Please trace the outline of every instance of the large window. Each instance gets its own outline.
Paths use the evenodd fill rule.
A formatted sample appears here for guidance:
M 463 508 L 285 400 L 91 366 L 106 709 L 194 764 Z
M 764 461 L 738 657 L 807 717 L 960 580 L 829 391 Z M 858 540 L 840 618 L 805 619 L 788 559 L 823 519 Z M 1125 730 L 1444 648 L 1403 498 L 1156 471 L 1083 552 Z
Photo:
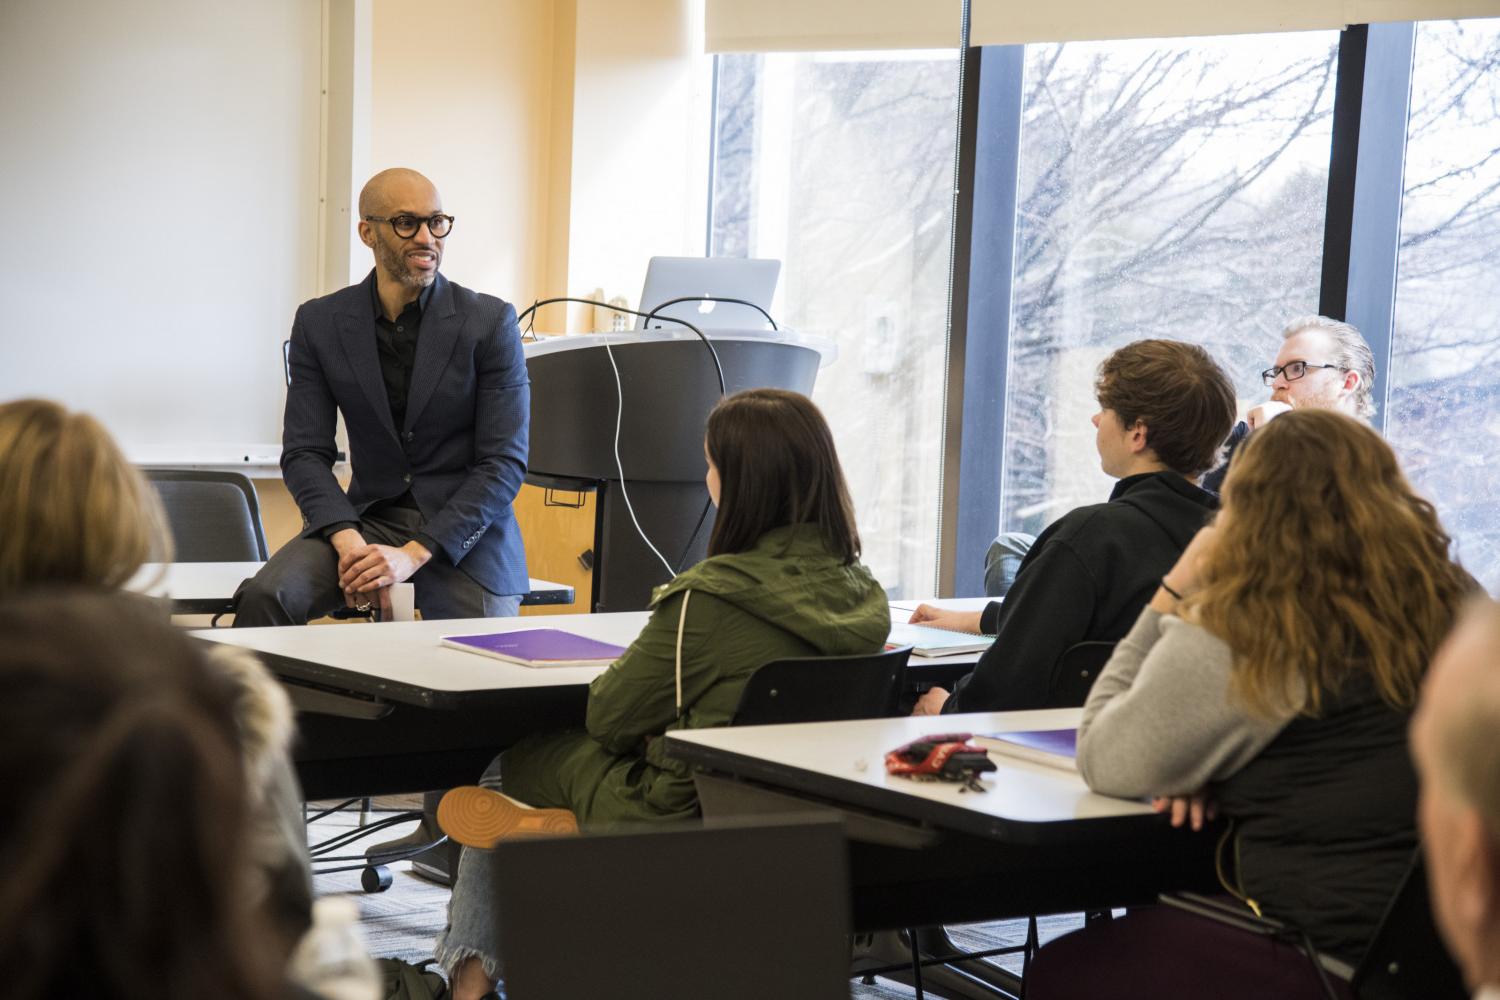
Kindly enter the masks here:
M 1416 36 L 1386 429 L 1410 476 L 1435 502 L 1465 564 L 1492 592 L 1500 587 L 1500 343 L 1500 93 L 1500 20 L 1419 24 Z
M 958 65 L 956 51 L 720 56 L 710 248 L 714 254 L 774 257 L 784 261 L 778 321 L 786 328 L 831 339 L 839 349 L 838 361 L 820 372 L 813 396 L 830 420 L 854 498 L 868 566 L 893 595 L 930 594 L 935 576 L 938 494 Z
M 1273 357 L 1286 320 L 1317 309 L 1337 50 L 1336 32 L 1271 36 L 1027 46 L 1025 61 L 1013 307 L 1009 346 L 1002 522 L 1007 530 L 1037 531 L 1074 507 L 1106 499 L 1112 482 L 1099 469 L 1090 417 L 1096 410 L 1092 385 L 1096 364 L 1116 346 L 1151 336 L 1203 343 L 1230 372 L 1245 401 L 1265 396 L 1256 374 Z

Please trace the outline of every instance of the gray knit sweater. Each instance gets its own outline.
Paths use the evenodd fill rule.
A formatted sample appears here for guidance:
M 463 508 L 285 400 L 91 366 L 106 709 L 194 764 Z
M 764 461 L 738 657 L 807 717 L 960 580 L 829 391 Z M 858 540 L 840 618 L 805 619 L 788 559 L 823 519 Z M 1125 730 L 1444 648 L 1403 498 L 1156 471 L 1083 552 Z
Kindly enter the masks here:
M 1240 770 L 1266 748 L 1296 715 L 1295 708 L 1272 720 L 1256 719 L 1234 702 L 1229 690 L 1232 654 L 1224 642 L 1198 626 L 1147 608 L 1118 646 L 1089 693 L 1079 731 L 1077 764 L 1089 787 L 1101 793 L 1129 798 L 1193 793 Z

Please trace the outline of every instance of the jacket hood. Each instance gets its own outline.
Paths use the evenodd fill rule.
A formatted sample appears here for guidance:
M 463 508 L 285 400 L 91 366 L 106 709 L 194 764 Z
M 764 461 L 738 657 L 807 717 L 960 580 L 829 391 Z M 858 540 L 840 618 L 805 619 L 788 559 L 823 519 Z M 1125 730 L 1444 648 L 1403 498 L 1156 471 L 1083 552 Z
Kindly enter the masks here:
M 1111 494 L 1110 502 L 1123 502 L 1144 515 L 1180 548 L 1184 548 L 1211 513 L 1219 508 L 1217 495 L 1199 487 L 1177 473 L 1166 471 L 1128 477 L 1119 481 Z
M 682 573 L 653 593 L 653 606 L 674 593 L 689 590 L 710 593 L 814 646 L 822 655 L 846 655 L 867 652 L 887 640 L 890 629 L 889 603 L 881 586 L 861 563 L 846 565 L 827 550 L 815 526 L 803 525 L 779 527 L 764 534 L 750 551 L 713 556 Z

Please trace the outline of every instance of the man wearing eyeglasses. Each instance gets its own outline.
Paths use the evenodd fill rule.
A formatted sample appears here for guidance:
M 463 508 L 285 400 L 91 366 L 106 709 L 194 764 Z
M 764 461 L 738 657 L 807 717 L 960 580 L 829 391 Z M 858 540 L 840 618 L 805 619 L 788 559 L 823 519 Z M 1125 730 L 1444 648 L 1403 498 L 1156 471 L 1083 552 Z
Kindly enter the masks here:
M 1372 352 L 1356 328 L 1349 324 L 1320 316 L 1308 316 L 1293 321 L 1283 331 L 1283 344 L 1272 367 L 1262 373 L 1263 382 L 1272 389 L 1271 400 L 1249 411 L 1246 422 L 1252 430 L 1280 414 L 1297 407 L 1332 409 L 1367 420 L 1375 413 L 1372 395 L 1375 372 Z
M 1372 351 L 1357 329 L 1350 324 L 1321 316 L 1305 316 L 1292 321 L 1282 330 L 1283 343 L 1272 366 L 1261 373 L 1263 383 L 1272 390 L 1271 399 L 1247 411 L 1246 420 L 1236 425 L 1227 441 L 1224 461 L 1204 477 L 1204 488 L 1219 493 L 1234 451 L 1249 433 L 1283 413 L 1302 407 L 1333 409 L 1367 421 L 1375 412 L 1372 391 L 1376 373 Z
M 432 183 L 415 171 L 397 168 L 378 173 L 359 195 L 359 238 L 373 253 L 375 267 L 364 282 L 301 305 L 292 329 L 281 467 L 305 522 L 303 534 L 282 547 L 237 596 L 236 626 L 302 624 L 341 606 L 390 609 L 390 586 L 410 579 L 424 619 L 514 615 L 527 585 L 524 551 L 511 506 L 525 473 L 529 423 L 529 383 L 513 306 L 452 283 L 439 273 L 445 241 L 454 225 Z M 353 474 L 347 494 L 333 477 L 336 419 L 343 414 Z

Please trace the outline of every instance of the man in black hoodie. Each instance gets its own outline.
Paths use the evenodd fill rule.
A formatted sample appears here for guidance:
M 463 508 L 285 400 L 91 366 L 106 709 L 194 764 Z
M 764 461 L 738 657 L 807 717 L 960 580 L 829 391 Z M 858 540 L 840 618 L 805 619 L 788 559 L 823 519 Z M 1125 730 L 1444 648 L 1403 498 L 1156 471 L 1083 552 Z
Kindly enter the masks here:
M 1100 411 L 1093 419 L 1103 471 L 1119 480 L 1107 502 L 1074 509 L 1044 530 L 1025 558 L 1003 603 L 991 603 L 980 615 L 946 612 L 922 605 L 912 621 L 996 635 L 995 643 L 951 693 L 935 687 L 919 699 L 914 715 L 1060 707 L 1048 689 L 1052 669 L 1065 650 L 1080 641 L 1121 639 L 1186 545 L 1217 507 L 1217 497 L 1197 485 L 1233 425 L 1237 405 L 1232 384 L 1218 364 L 1199 346 L 1169 340 L 1143 340 L 1118 349 L 1101 364 L 1095 385 Z

